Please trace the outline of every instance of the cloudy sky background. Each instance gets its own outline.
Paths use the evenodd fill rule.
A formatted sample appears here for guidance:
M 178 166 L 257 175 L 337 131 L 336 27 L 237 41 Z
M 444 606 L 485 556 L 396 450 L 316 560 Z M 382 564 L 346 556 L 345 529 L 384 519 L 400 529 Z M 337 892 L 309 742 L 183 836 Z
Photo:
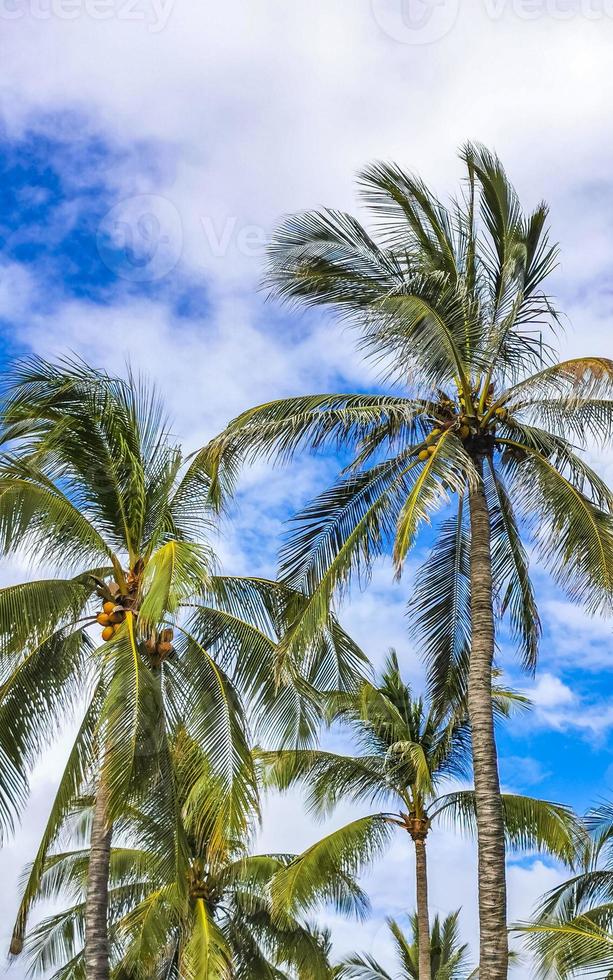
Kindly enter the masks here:
M 563 352 L 611 354 L 610 307 L 613 265 L 612 88 L 613 4 L 600 0 L 343 0 L 241 3 L 184 0 L 0 0 L 0 344 L 5 358 L 30 350 L 52 355 L 73 350 L 99 366 L 121 371 L 126 358 L 157 380 L 174 419 L 174 431 L 189 449 L 200 445 L 241 409 L 272 397 L 308 391 L 359 390 L 377 383 L 371 368 L 357 357 L 350 337 L 325 315 L 291 315 L 258 293 L 265 241 L 281 214 L 324 204 L 355 211 L 354 172 L 374 158 L 392 159 L 420 173 L 443 194 L 454 191 L 461 174 L 455 150 L 467 139 L 481 140 L 500 153 L 528 208 L 544 197 L 551 203 L 553 235 L 561 241 L 562 262 L 552 285 L 568 321 Z M 532 693 L 535 711 L 501 732 L 501 764 L 506 787 L 584 806 L 613 790 L 610 625 L 588 619 L 553 589 L 545 574 L 536 572 L 546 631 L 537 679 L 522 678 L 509 658 L 509 678 Z M 260 467 L 244 475 L 235 514 L 219 547 L 227 571 L 271 574 L 284 519 L 335 473 L 334 459 L 308 460 L 283 471 Z M 403 611 L 412 576 L 394 585 L 389 564 L 381 562 L 368 592 L 353 597 L 344 620 L 377 665 L 390 645 L 397 646 L 409 678 L 419 685 L 422 671 L 405 634 Z M 401 838 L 368 878 L 374 916 L 363 926 L 330 917 L 339 952 L 356 949 L 387 956 L 383 918 L 413 908 L 412 858 Z M 432 909 L 444 914 L 462 906 L 463 933 L 476 950 L 474 854 L 470 844 L 440 830 L 431 839 Z M 0 936 L 7 946 L 20 868 L 33 852 L 65 749 L 58 745 L 37 772 L 23 831 L 1 857 Z M 261 846 L 300 849 L 322 831 L 306 817 L 299 795 L 268 803 Z M 563 877 L 559 867 L 531 856 L 510 862 L 511 918 L 526 917 L 538 895 Z M 613 457 L 593 454 L 602 474 L 613 477 Z M 5 584 L 26 573 L 14 565 L 1 570 Z M 24 976 L 19 964 L 7 976 Z M 529 977 L 525 964 L 515 976 Z

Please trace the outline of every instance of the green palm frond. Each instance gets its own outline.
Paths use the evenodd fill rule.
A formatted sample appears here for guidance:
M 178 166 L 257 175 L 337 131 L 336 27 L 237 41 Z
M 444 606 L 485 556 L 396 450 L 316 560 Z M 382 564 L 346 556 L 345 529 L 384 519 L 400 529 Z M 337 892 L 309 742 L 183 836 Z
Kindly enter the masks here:
M 464 500 L 460 497 L 456 516 L 441 525 L 438 538 L 428 557 L 416 574 L 413 600 L 409 605 L 412 637 L 419 643 L 429 669 L 429 689 L 434 700 L 446 703 L 458 682 L 466 673 L 471 637 L 469 537 Z
M 418 960 L 419 943 L 416 915 L 411 915 L 410 920 L 410 935 L 407 935 L 399 923 L 393 919 L 388 919 L 387 923 L 394 949 L 396 966 L 391 974 L 371 955 L 356 955 L 345 958 L 339 966 L 338 977 L 342 980 L 418 980 L 419 973 Z M 437 914 L 432 924 L 430 939 L 432 980 L 469 980 L 477 974 L 470 972 L 468 961 L 468 946 L 460 943 L 458 922 L 459 912 L 448 915 L 443 921 Z
M 61 778 L 36 855 L 24 881 L 19 908 L 13 932 L 11 951 L 14 955 L 22 949 L 27 922 L 31 907 L 40 896 L 40 888 L 42 876 L 47 863 L 49 853 L 72 811 L 86 781 L 94 769 L 96 760 L 96 725 L 103 697 L 103 688 L 101 683 L 95 691 L 82 720 Z
M 139 630 L 144 634 L 156 626 L 166 617 L 176 614 L 181 604 L 186 602 L 199 593 L 205 586 L 211 571 L 212 553 L 209 547 L 199 543 L 171 540 L 156 550 L 147 563 L 142 584 L 143 596 L 139 611 Z
M 609 980 L 613 973 L 613 905 L 596 908 L 576 918 L 561 922 L 554 921 L 522 926 L 518 929 L 525 936 L 528 947 L 536 958 L 538 977 L 555 977 L 559 980 L 580 976 Z
M 137 791 L 139 782 L 146 776 L 157 772 L 164 746 L 164 709 L 160 678 L 149 669 L 138 645 L 133 615 L 128 612 L 125 622 L 117 635 L 107 644 L 106 661 L 110 677 L 99 724 L 106 745 L 102 767 L 102 778 L 108 788 L 112 815 L 120 815 L 130 794 Z
M 327 814 L 340 802 L 345 800 L 374 802 L 388 800 L 393 794 L 382 759 L 376 756 L 349 757 L 319 750 L 288 750 L 276 752 L 258 752 L 258 759 L 264 768 L 264 777 L 267 784 L 283 791 L 298 782 L 305 782 L 307 790 L 307 805 L 311 811 L 321 814 Z
M 376 859 L 388 844 L 394 828 L 388 817 L 383 813 L 359 819 L 326 836 L 303 852 L 286 868 L 278 872 L 273 879 L 272 889 L 273 905 L 278 915 L 282 917 L 288 913 L 306 912 L 328 900 L 346 914 L 351 913 L 361 917 L 365 915 L 369 906 L 365 895 L 352 881 L 353 875 Z
M 512 630 L 518 644 L 524 664 L 529 669 L 535 669 L 541 632 L 541 624 L 529 571 L 528 558 L 524 547 L 512 504 L 501 477 L 490 461 L 489 479 L 485 482 L 488 486 L 492 532 L 492 572 L 502 617 L 508 612 Z
M 476 476 L 473 465 L 464 450 L 460 441 L 449 429 L 437 442 L 433 452 L 423 466 L 412 487 L 398 516 L 394 546 L 394 559 L 398 573 L 401 568 L 408 551 L 414 542 L 420 524 L 427 519 L 430 513 L 439 508 L 449 499 L 443 483 L 451 492 L 462 493 L 474 483 Z
M 598 506 L 558 470 L 554 464 L 531 447 L 522 446 L 525 457 L 520 464 L 510 464 L 508 468 L 513 493 L 521 502 L 522 510 L 529 517 L 540 555 L 554 577 L 570 594 L 575 600 L 584 604 L 592 611 L 609 606 L 613 592 L 613 517 Z
M 29 647 L 34 647 L 56 632 L 59 628 L 79 619 L 95 588 L 95 581 L 86 574 L 73 579 L 51 579 L 27 582 L 9 586 L 0 590 L 0 677 L 6 676 L 7 665 L 1 661 L 10 657 L 10 668 L 15 662 L 15 655 L 20 655 Z
M 569 807 L 529 797 L 503 793 L 502 797 L 504 822 L 507 844 L 511 849 L 545 851 L 572 866 L 576 859 L 578 847 L 584 835 L 579 821 Z M 459 791 L 441 796 L 432 807 L 431 816 L 451 821 L 467 833 L 474 834 L 476 829 L 475 795 L 473 791 Z
M 27 798 L 29 771 L 56 735 L 62 722 L 68 721 L 78 706 L 87 680 L 87 658 L 91 651 L 91 642 L 83 630 L 68 627 L 55 632 L 30 649 L 3 681 L 0 687 L 0 824 L 3 829 L 11 829 Z

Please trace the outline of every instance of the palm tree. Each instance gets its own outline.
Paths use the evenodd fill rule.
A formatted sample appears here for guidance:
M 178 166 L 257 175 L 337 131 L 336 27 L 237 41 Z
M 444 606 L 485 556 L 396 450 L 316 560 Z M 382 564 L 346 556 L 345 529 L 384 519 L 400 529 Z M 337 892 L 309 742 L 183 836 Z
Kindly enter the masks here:
M 586 818 L 586 824 L 591 833 L 589 842 L 585 848 L 581 868 L 575 876 L 550 891 L 543 899 L 533 922 L 518 928 L 526 937 L 528 945 L 535 956 L 539 976 L 562 978 L 587 975 L 609 980 L 613 975 L 613 805 L 609 803 L 590 811 Z
M 308 783 L 308 808 L 323 816 L 341 802 L 380 804 L 387 809 L 356 820 L 326 837 L 293 863 L 288 872 L 277 877 L 274 894 L 281 907 L 291 908 L 296 896 L 302 903 L 309 881 L 318 892 L 326 878 L 338 868 L 355 873 L 361 861 L 371 860 L 388 842 L 396 827 L 410 836 L 415 850 L 417 927 L 419 939 L 419 980 L 432 980 L 428 899 L 427 842 L 433 823 L 444 821 L 470 831 L 475 821 L 475 795 L 473 791 L 440 792 L 441 783 L 470 775 L 470 738 L 465 713 L 441 708 L 440 703 L 425 705 L 402 679 L 396 654 L 391 652 L 378 686 L 365 682 L 359 691 L 328 696 L 330 718 L 347 725 L 360 751 L 355 757 L 318 750 L 287 750 L 262 754 L 269 784 L 284 790 L 298 780 Z M 506 838 L 511 847 L 542 849 L 570 863 L 575 856 L 577 825 L 568 807 L 526 797 L 504 794 L 502 798 Z M 516 695 L 494 689 L 498 710 L 507 713 Z M 300 889 L 292 877 L 292 871 L 301 875 Z
M 388 926 L 392 939 L 399 970 L 391 975 L 370 955 L 349 957 L 342 961 L 338 974 L 339 980 L 418 980 L 421 976 L 419 965 L 420 957 L 420 942 L 418 916 L 415 914 L 410 917 L 411 939 L 407 937 L 398 922 L 392 919 L 388 919 Z M 468 966 L 468 945 L 460 943 L 458 922 L 459 912 L 448 915 L 441 923 L 439 916 L 435 916 L 430 937 L 430 974 L 433 980 L 469 980 L 476 975 Z
M 186 458 L 170 438 L 158 397 L 143 382 L 111 378 L 77 362 L 49 363 L 32 358 L 13 367 L 3 401 L 2 436 L 10 451 L 2 458 L 0 473 L 0 550 L 5 556 L 18 553 L 52 569 L 49 577 L 0 589 L 0 823 L 9 831 L 26 801 L 30 768 L 69 717 L 81 716 L 78 732 L 51 811 L 12 942 L 13 953 L 20 951 L 29 906 L 49 850 L 76 795 L 94 793 L 85 919 L 87 980 L 108 978 L 107 885 L 114 820 L 123 813 L 127 800 L 139 800 L 157 780 L 171 778 L 167 729 L 181 719 L 191 737 L 208 752 L 214 772 L 231 788 L 247 751 L 239 697 L 249 698 L 251 718 L 281 745 L 286 740 L 305 745 L 316 729 L 318 712 L 311 688 L 348 684 L 363 657 L 333 619 L 314 640 L 307 660 L 285 658 L 281 671 L 277 652 L 289 602 L 300 605 L 301 597 L 264 579 L 218 576 L 208 539 L 218 513 L 203 452 Z M 101 645 L 91 630 L 103 626 Z
M 440 694 L 455 663 L 465 667 L 473 745 L 479 853 L 480 970 L 482 980 L 501 980 L 507 976 L 506 895 L 503 820 L 491 695 L 496 617 L 506 614 L 527 666 L 535 667 L 540 629 L 524 541 L 531 543 L 558 583 L 592 611 L 610 604 L 613 593 L 613 494 L 580 455 L 589 442 L 606 443 L 612 436 L 613 361 L 596 356 L 556 362 L 552 344 L 558 317 L 543 288 L 556 263 L 557 249 L 548 239 L 546 205 L 525 215 L 498 159 L 485 149 L 468 144 L 461 152 L 467 177 L 461 198 L 445 206 L 422 182 L 391 163 L 372 164 L 360 176 L 360 187 L 376 237 L 349 214 L 329 209 L 290 216 L 273 237 L 268 281 L 274 294 L 299 304 L 328 307 L 358 330 L 360 348 L 380 365 L 390 393 L 319 394 L 272 401 L 241 414 L 209 447 L 214 481 L 234 474 L 239 460 L 277 453 L 286 459 L 305 449 L 341 448 L 353 458 L 340 481 L 317 497 L 296 519 L 281 558 L 281 573 L 287 583 L 301 584 L 311 596 L 288 633 L 284 649 L 302 645 L 326 612 L 334 594 L 368 571 L 375 557 L 392 548 L 398 576 L 424 522 L 447 504 L 439 536 L 413 590 L 410 606 L 430 669 L 433 691 Z
M 111 848 L 109 912 L 110 924 L 111 975 L 118 980 L 148 980 L 169 977 L 191 980 L 285 980 L 325 980 L 330 974 L 327 937 L 299 917 L 273 917 L 269 884 L 276 871 L 285 867 L 292 856 L 250 853 L 249 843 L 259 818 L 259 793 L 253 766 L 248 756 L 240 774 L 241 793 L 232 795 L 214 774 L 200 746 L 180 727 L 171 740 L 176 811 L 177 815 L 175 849 L 170 859 L 165 847 L 164 816 L 168 808 L 169 784 L 161 782 L 139 810 L 131 809 L 120 822 L 121 842 Z M 67 907 L 43 920 L 28 938 L 25 949 L 34 970 L 55 970 L 56 980 L 68 980 L 83 976 L 86 883 L 91 855 L 86 846 L 48 855 L 38 883 L 37 899 L 69 902 Z M 76 828 L 71 832 L 76 844 L 91 816 L 91 800 L 75 806 Z M 359 893 L 351 881 L 346 888 L 351 901 Z

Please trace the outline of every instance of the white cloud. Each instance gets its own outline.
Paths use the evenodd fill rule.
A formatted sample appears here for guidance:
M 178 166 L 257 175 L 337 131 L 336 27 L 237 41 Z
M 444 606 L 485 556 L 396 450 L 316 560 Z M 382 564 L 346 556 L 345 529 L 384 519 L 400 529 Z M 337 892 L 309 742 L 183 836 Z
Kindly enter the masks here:
M 549 673 L 545 673 L 540 675 L 532 687 L 526 689 L 525 693 L 530 697 L 536 707 L 545 709 L 557 707 L 570 704 L 575 701 L 575 696 L 571 689 L 566 685 L 557 677 Z

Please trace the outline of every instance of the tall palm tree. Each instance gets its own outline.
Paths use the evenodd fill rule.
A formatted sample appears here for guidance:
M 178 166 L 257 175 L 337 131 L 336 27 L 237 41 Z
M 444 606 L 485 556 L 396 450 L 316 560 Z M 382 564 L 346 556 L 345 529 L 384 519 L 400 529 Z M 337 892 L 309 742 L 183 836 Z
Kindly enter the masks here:
M 402 679 L 396 654 L 391 652 L 378 686 L 365 682 L 357 692 L 329 696 L 331 718 L 347 725 L 360 752 L 352 757 L 319 750 L 287 750 L 262 754 L 269 783 L 283 790 L 297 781 L 307 781 L 309 808 L 322 816 L 344 801 L 383 805 L 386 809 L 357 820 L 327 836 L 277 878 L 275 893 L 280 906 L 291 908 L 295 895 L 302 901 L 310 881 L 317 890 L 334 869 L 355 870 L 358 856 L 368 861 L 386 844 L 396 827 L 408 834 L 414 844 L 416 881 L 416 917 L 419 939 L 419 980 L 432 980 L 428 899 L 427 843 L 433 824 L 448 821 L 462 829 L 471 830 L 475 819 L 475 793 L 465 790 L 441 793 L 441 784 L 452 779 L 465 778 L 470 774 L 470 736 L 465 714 L 414 698 L 409 686 Z M 506 794 L 502 796 L 505 831 L 510 847 L 542 849 L 566 861 L 573 861 L 576 847 L 576 823 L 569 808 L 532 798 Z M 508 712 L 514 695 L 494 689 L 499 711 Z M 299 889 L 291 872 L 302 875 Z
M 254 771 L 248 756 L 240 773 L 241 795 L 231 795 L 215 775 L 201 747 L 180 727 L 171 739 L 176 813 L 176 854 L 170 861 L 165 849 L 164 817 L 168 807 L 169 785 L 161 782 L 140 809 L 130 809 L 119 824 L 119 840 L 110 852 L 110 923 L 111 975 L 118 980 L 150 980 L 165 977 L 199 980 L 325 980 L 331 975 L 326 937 L 299 916 L 276 919 L 271 911 L 270 882 L 276 871 L 286 866 L 292 855 L 252 854 L 249 845 L 259 818 L 259 793 Z M 55 970 L 56 980 L 68 980 L 83 976 L 84 958 L 85 896 L 90 856 L 87 846 L 48 855 L 38 885 L 37 898 L 69 903 L 67 907 L 43 920 L 27 939 L 26 953 L 34 970 Z M 71 834 L 76 844 L 91 817 L 90 799 L 78 802 L 71 819 L 79 818 Z M 360 894 L 353 882 L 346 881 L 347 895 L 354 901 Z
M 399 969 L 391 974 L 380 965 L 375 958 L 369 955 L 357 955 L 346 958 L 340 965 L 338 974 L 339 980 L 419 980 L 421 975 L 419 966 L 420 956 L 420 945 L 419 926 L 417 914 L 410 917 L 411 938 L 407 937 L 397 920 L 389 919 L 388 924 Z M 437 914 L 434 920 L 430 937 L 430 974 L 433 980 L 469 980 L 476 975 L 468 966 L 468 945 L 460 943 L 458 922 L 459 912 L 447 916 L 442 922 Z
M 484 148 L 468 145 L 461 152 L 467 175 L 461 198 L 445 205 L 422 182 L 391 163 L 372 164 L 360 175 L 360 188 L 376 238 L 352 215 L 332 209 L 289 216 L 272 239 L 269 284 L 276 295 L 299 304 L 327 307 L 357 329 L 360 348 L 380 365 L 390 393 L 319 394 L 273 401 L 242 413 L 210 447 L 213 476 L 234 474 L 240 459 L 278 453 L 285 459 L 304 449 L 341 448 L 353 457 L 341 481 L 322 493 L 297 517 L 282 556 L 281 571 L 287 583 L 302 584 L 311 597 L 294 621 L 284 648 L 301 645 L 328 609 L 332 596 L 369 568 L 374 558 L 391 547 L 398 576 L 423 524 L 449 503 L 432 553 L 419 576 L 409 604 L 430 666 L 434 691 L 443 689 L 454 662 L 466 667 L 477 804 L 481 980 L 501 980 L 507 976 L 506 901 L 504 833 L 491 695 L 496 616 L 507 614 L 527 666 L 535 665 L 540 629 L 524 541 L 532 544 L 559 584 L 592 611 L 610 603 L 613 592 L 613 495 L 580 454 L 590 442 L 605 443 L 611 439 L 613 414 L 613 362 L 601 357 L 574 358 L 556 364 L 552 345 L 558 316 L 543 288 L 558 252 L 548 239 L 546 205 L 526 215 L 498 159 Z
M 585 848 L 581 867 L 573 877 L 550 891 L 542 900 L 532 923 L 519 927 L 535 957 L 539 976 L 562 978 L 587 975 L 608 980 L 613 976 L 613 804 L 607 803 L 589 812 L 586 818 L 586 824 L 591 833 L 589 844 Z
M 332 618 L 313 641 L 308 658 L 285 660 L 280 671 L 276 649 L 286 625 L 287 606 L 302 602 L 300 596 L 262 579 L 215 575 L 214 557 L 208 540 L 218 514 L 203 453 L 186 458 L 170 437 L 158 397 L 142 382 L 112 378 L 76 362 L 53 364 L 32 358 L 12 368 L 2 404 L 2 436 L 8 450 L 0 464 L 0 550 L 3 555 L 20 554 L 52 569 L 49 577 L 0 589 L 0 818 L 4 831 L 10 829 L 25 803 L 31 767 L 68 717 L 81 716 L 78 732 L 55 798 L 13 939 L 12 952 L 20 951 L 29 904 L 50 848 L 75 795 L 94 792 L 85 920 L 85 959 L 88 980 L 108 979 L 107 885 L 114 820 L 122 814 L 128 799 L 137 800 L 157 781 L 171 777 L 167 729 L 181 719 L 191 737 L 208 752 L 214 772 L 231 788 L 247 751 L 239 697 L 249 698 L 251 715 L 276 741 L 306 742 L 316 729 L 317 711 L 311 688 L 349 684 L 363 657 Z M 102 644 L 94 631 L 103 627 Z

